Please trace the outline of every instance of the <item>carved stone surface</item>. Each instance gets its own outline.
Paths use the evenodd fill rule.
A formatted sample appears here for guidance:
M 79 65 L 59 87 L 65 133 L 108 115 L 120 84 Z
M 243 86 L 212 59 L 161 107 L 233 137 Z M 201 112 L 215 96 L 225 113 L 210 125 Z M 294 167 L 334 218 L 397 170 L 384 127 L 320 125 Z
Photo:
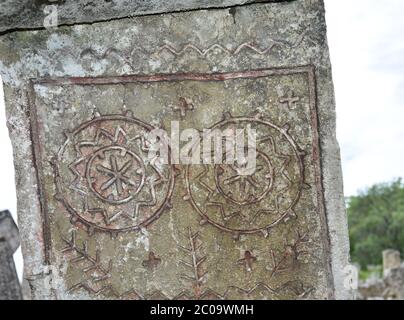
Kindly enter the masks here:
M 390 250 L 385 250 L 382 252 L 383 260 L 383 274 L 386 275 L 393 269 L 401 268 L 400 267 L 401 263 L 400 252 L 396 250 L 388 249 Z
M 19 205 L 25 263 L 33 298 L 71 299 L 309 299 L 348 298 L 349 294 L 343 287 L 343 269 L 348 262 L 348 245 L 338 148 L 336 141 L 332 84 L 325 34 L 324 9 L 321 1 L 304 0 L 285 3 L 255 4 L 228 9 L 202 10 L 122 19 L 88 25 L 66 26 L 51 30 L 9 32 L 0 38 L 0 68 L 5 84 L 9 128 L 15 150 Z M 232 130 L 249 127 L 257 130 L 257 171 L 247 176 L 240 174 L 241 168 L 233 165 L 164 165 L 148 158 L 147 133 L 154 128 L 163 128 L 170 133 L 172 121 L 179 121 L 180 128 Z
M 14 263 L 13 254 L 19 247 L 19 239 L 18 230 L 9 211 L 0 211 L 0 300 L 18 300 L 22 299 L 21 290 Z

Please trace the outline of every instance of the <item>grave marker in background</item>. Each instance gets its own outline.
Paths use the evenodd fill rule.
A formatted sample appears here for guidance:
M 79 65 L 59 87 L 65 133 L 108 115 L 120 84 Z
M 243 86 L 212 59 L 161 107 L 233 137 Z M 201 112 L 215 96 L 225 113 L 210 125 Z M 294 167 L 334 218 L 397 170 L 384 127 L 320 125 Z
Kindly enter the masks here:
M 14 252 L 17 250 L 20 244 L 19 239 L 18 229 L 9 211 L 1 211 L 0 214 L 0 300 L 18 300 L 22 299 L 20 286 L 15 267 L 13 257 Z

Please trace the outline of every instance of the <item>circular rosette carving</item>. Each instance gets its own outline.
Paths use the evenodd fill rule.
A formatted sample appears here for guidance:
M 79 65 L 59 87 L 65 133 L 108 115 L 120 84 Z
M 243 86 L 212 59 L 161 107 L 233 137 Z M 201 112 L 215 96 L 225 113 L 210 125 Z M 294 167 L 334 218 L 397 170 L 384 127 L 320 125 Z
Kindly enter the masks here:
M 287 125 L 282 127 L 276 125 L 266 120 L 256 117 L 234 117 L 228 116 L 222 121 L 213 126 L 212 130 L 218 129 L 223 132 L 230 130 L 244 129 L 248 127 L 256 131 L 256 161 L 255 170 L 246 174 L 245 168 L 249 166 L 247 162 L 243 165 L 233 164 L 223 164 L 191 165 L 187 166 L 185 175 L 187 194 L 184 199 L 189 201 L 201 217 L 201 224 L 208 223 L 223 231 L 232 233 L 236 239 L 241 234 L 263 233 L 266 237 L 270 230 L 278 224 L 295 216 L 294 208 L 299 200 L 304 183 L 304 168 L 303 159 L 305 154 L 297 145 L 289 133 Z
M 146 139 L 147 133 L 154 128 L 135 118 L 124 115 L 110 115 L 97 117 L 81 125 L 71 132 L 66 133 L 67 139 L 58 154 L 55 168 L 56 172 L 57 199 L 61 201 L 71 215 L 73 222 L 78 221 L 87 226 L 89 230 L 108 231 L 112 233 L 137 230 L 148 225 L 160 217 L 164 210 L 170 207 L 170 200 L 174 184 L 174 174 L 171 166 L 162 164 L 156 159 L 148 159 L 148 143 Z

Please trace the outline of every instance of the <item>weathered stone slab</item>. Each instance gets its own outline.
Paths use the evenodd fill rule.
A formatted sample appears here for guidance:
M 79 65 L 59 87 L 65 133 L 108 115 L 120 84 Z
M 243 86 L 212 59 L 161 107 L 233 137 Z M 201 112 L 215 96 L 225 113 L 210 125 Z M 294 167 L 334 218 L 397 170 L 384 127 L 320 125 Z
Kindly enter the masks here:
M 15 267 L 13 257 L 14 252 L 19 248 L 19 239 L 18 230 L 9 211 L 1 211 L 0 214 L 0 300 L 18 300 L 22 299 L 20 286 Z
M 350 295 L 343 286 L 344 268 L 348 263 L 348 245 L 338 148 L 335 138 L 335 120 L 331 74 L 325 35 L 323 2 L 306 0 L 280 4 L 254 4 L 229 10 L 204 10 L 139 17 L 86 25 L 65 26 L 52 30 L 14 32 L 3 35 L 0 44 L 0 68 L 4 81 L 9 126 L 15 152 L 21 226 L 26 269 L 34 298 L 177 299 L 257 299 L 346 298 Z M 171 132 L 171 121 L 179 121 L 181 129 L 252 127 L 258 132 L 257 172 L 243 180 L 230 165 L 181 165 L 162 166 L 147 160 L 146 134 L 156 126 Z M 123 170 L 127 176 L 117 175 Z
M 126 17 L 192 10 L 201 9 L 224 8 L 237 5 L 243 5 L 258 2 L 281 2 L 289 0 L 181 0 L 171 1 L 149 0 L 135 0 L 127 1 L 117 0 L 113 1 L 99 0 L 45 0 L 41 1 L 23 0 L 3 0 L 0 4 L 0 32 L 4 32 L 12 30 L 42 28 L 47 16 L 52 12 L 54 7 L 57 8 L 57 25 L 64 25 L 80 23 L 91 23 L 97 21 L 104 21 L 112 19 L 117 19 Z

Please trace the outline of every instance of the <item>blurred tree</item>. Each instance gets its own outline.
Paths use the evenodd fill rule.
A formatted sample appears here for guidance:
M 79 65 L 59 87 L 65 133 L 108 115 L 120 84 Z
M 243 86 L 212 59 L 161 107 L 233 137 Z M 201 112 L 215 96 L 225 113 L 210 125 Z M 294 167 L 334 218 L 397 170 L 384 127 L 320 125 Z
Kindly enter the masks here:
M 386 249 L 395 249 L 403 252 L 404 248 L 404 184 L 400 178 L 390 183 L 377 184 L 356 196 L 349 197 L 347 202 L 352 261 L 359 263 L 363 267 L 382 263 L 382 251 Z

